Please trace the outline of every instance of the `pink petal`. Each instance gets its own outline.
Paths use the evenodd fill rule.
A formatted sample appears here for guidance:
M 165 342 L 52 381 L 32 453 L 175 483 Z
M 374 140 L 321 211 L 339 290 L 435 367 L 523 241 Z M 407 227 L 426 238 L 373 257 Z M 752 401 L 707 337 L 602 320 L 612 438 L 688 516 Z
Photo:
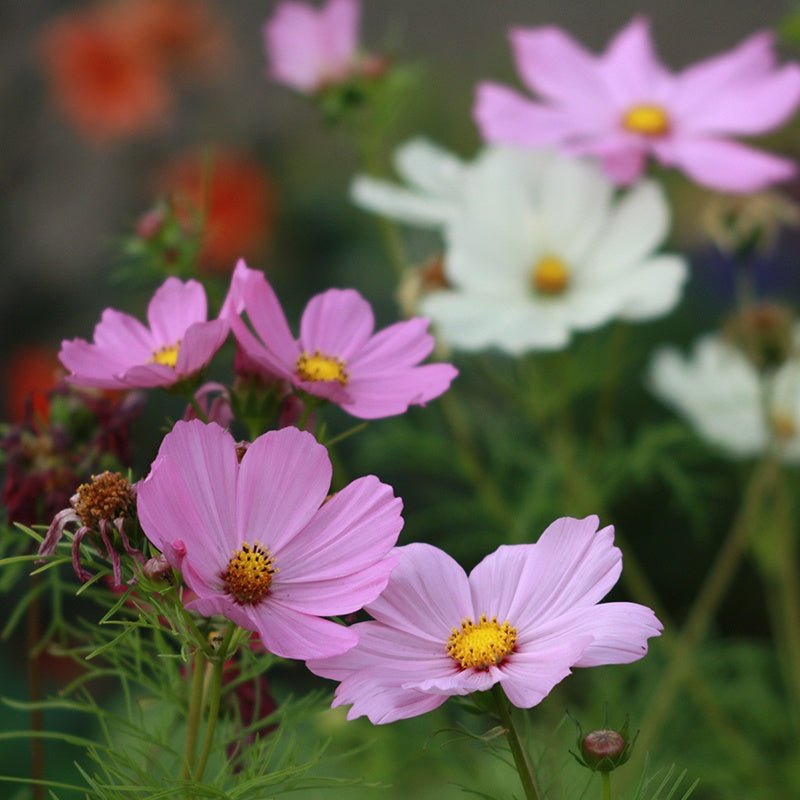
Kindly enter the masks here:
M 308 581 L 325 581 L 353 575 L 383 559 L 392 549 L 403 526 L 402 501 L 394 496 L 391 486 L 382 483 L 374 476 L 367 476 L 356 480 L 334 495 L 320 507 L 310 521 L 296 536 L 281 547 L 281 560 L 286 562 L 280 573 L 280 584 L 302 584 Z
M 229 331 L 229 323 L 227 319 L 217 319 L 212 321 L 194 323 L 187 328 L 180 346 L 175 372 L 181 377 L 194 374 L 204 368 L 208 364 L 227 338 Z
M 272 18 L 265 24 L 263 33 L 265 49 L 270 65 L 269 73 L 271 78 L 301 92 L 312 92 L 319 87 L 323 71 L 321 61 L 318 13 L 307 4 L 295 2 L 285 2 L 280 4 Z
M 320 48 L 329 78 L 346 76 L 355 58 L 358 45 L 358 38 L 360 15 L 360 4 L 355 0 L 329 0 L 328 5 L 320 11 L 320 29 L 321 37 Z
M 789 65 L 760 79 L 740 82 L 707 98 L 689 111 L 675 115 L 681 132 L 703 135 L 725 134 L 754 135 L 765 133 L 785 123 L 794 113 L 800 100 L 800 66 Z
M 201 579 L 215 591 L 219 588 L 219 576 L 240 543 L 236 539 L 236 476 L 238 468 L 233 438 L 216 424 L 205 425 L 196 420 L 188 422 L 179 421 L 164 439 L 148 476 L 137 485 L 137 506 L 139 519 L 146 536 L 166 554 L 165 544 L 181 540 L 185 548 L 185 559 Z
M 598 518 L 594 516 L 582 520 L 563 518 L 552 523 L 534 545 L 501 546 L 473 569 L 469 578 L 474 607 L 477 613 L 496 617 L 501 621 L 507 620 L 523 635 L 529 628 L 535 628 L 577 607 L 588 608 L 605 596 L 617 581 L 621 572 L 621 553 L 613 544 L 613 530 L 610 526 L 597 532 Z
M 422 405 L 444 393 L 459 373 L 451 364 L 430 364 L 406 369 L 395 373 L 381 373 L 368 376 L 352 375 L 347 387 L 349 398 L 338 401 L 342 408 L 353 416 L 364 419 L 374 419 L 403 413 L 412 405 Z
M 509 88 L 489 82 L 483 82 L 476 88 L 476 98 L 473 107 L 473 118 L 484 142 L 513 145 L 524 147 L 560 144 L 573 133 L 574 123 L 566 113 L 531 101 Z
M 195 280 L 184 282 L 174 277 L 170 277 L 159 287 L 148 304 L 148 320 L 156 348 L 173 345 L 182 339 L 191 324 L 207 321 L 207 304 L 205 291 L 201 283 Z
M 331 289 L 312 298 L 302 314 L 300 344 L 303 351 L 310 353 L 318 351 L 325 355 L 336 357 L 348 362 L 353 355 L 357 354 L 370 337 L 374 328 L 374 317 L 370 304 L 355 290 Z
M 464 669 L 442 677 L 434 677 L 419 681 L 414 679 L 408 680 L 402 685 L 404 689 L 414 689 L 428 693 L 450 696 L 457 695 L 461 696 L 489 690 L 493 685 L 502 679 L 502 671 L 497 666 L 492 666 L 487 669 Z
M 410 367 L 418 364 L 428 356 L 433 349 L 435 341 L 432 335 L 428 334 L 429 320 L 418 317 L 405 321 L 396 323 L 380 331 L 370 338 L 351 362 L 351 369 L 358 372 L 387 371 L 394 367 Z
M 180 377 L 173 368 L 160 364 L 153 363 L 134 366 L 123 374 L 123 381 L 127 388 L 150 388 L 170 386 L 178 381 Z
M 258 541 L 269 548 L 276 560 L 279 569 L 283 569 L 281 550 L 311 519 L 323 503 L 330 486 L 332 472 L 327 450 L 310 434 L 291 427 L 268 432 L 257 438 L 248 448 L 241 462 L 237 490 L 238 521 L 236 528 L 236 548 L 244 541 Z
M 683 170 L 697 183 L 722 192 L 741 193 L 751 193 L 791 178 L 796 174 L 796 165 L 792 160 L 778 157 L 736 142 L 710 139 L 678 139 L 661 143 L 654 149 L 660 161 L 669 166 L 676 166 Z
M 536 705 L 544 699 L 557 684 L 571 673 L 571 667 L 591 643 L 591 636 L 582 636 L 549 649 L 544 653 L 515 653 L 502 663 L 500 670 L 502 674 L 501 684 L 506 695 L 512 704 L 520 708 L 529 708 Z
M 474 617 L 466 574 L 454 559 L 436 547 L 421 543 L 415 543 L 393 550 L 401 559 L 391 574 L 388 586 L 380 597 L 369 605 L 366 610 L 376 619 L 393 628 L 439 643 L 444 647 L 453 629 L 458 627 L 463 619 Z
M 94 331 L 94 343 L 100 349 L 130 365 L 144 362 L 151 357 L 158 346 L 151 333 L 143 324 L 130 315 L 111 309 L 106 309 Z
M 599 76 L 597 58 L 586 50 L 571 37 L 559 28 L 547 26 L 530 29 L 513 28 L 510 35 L 515 62 L 521 78 L 531 90 L 549 101 L 562 106 L 567 105 L 574 111 L 604 114 L 610 99 Z
M 683 70 L 676 78 L 675 97 L 672 108 L 675 113 L 681 116 L 700 109 L 702 105 L 711 100 L 721 91 L 736 87 L 744 82 L 758 79 L 771 71 L 775 66 L 774 47 L 774 35 L 767 31 L 762 31 L 747 38 L 731 51 L 703 60 Z
M 298 612 L 269 596 L 266 600 L 254 606 L 245 606 L 244 609 L 251 621 L 251 625 L 245 626 L 252 630 L 257 630 L 266 649 L 278 656 L 297 659 L 318 659 L 338 655 L 351 649 L 358 643 L 358 635 L 352 629 L 318 617 Z
M 121 376 L 129 365 L 121 362 L 116 353 L 110 353 L 82 339 L 62 340 L 61 348 L 58 356 L 61 363 L 70 373 L 68 381 L 77 385 L 100 388 L 115 389 L 128 388 Z
M 646 18 L 637 15 L 631 22 L 615 35 L 600 58 L 602 71 L 621 108 L 638 102 L 657 101 L 668 91 L 673 79 L 656 55 L 651 38 L 649 22 Z

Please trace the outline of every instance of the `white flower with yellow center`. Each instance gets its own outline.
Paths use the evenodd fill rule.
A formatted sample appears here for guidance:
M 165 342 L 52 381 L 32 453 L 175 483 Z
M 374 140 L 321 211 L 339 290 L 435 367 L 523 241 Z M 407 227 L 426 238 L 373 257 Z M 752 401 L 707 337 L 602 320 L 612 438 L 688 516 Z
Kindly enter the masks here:
M 642 182 L 618 199 L 613 186 L 594 163 L 545 151 L 523 151 L 507 148 L 487 148 L 471 163 L 465 163 L 431 145 L 416 140 L 400 149 L 396 161 L 399 172 L 412 184 L 408 190 L 365 178 L 357 179 L 352 190 L 357 204 L 412 224 L 441 229 L 445 239 L 444 273 L 450 287 L 425 296 L 419 310 L 432 319 L 445 342 L 469 351 L 495 346 L 512 354 L 566 346 L 573 331 L 596 329 L 612 319 L 643 321 L 664 315 L 677 304 L 687 273 L 686 261 L 679 256 L 655 254 L 667 235 L 670 215 L 663 193 L 654 181 Z
M 691 355 L 686 358 L 670 347 L 656 352 L 650 371 L 650 385 L 655 394 L 685 417 L 700 437 L 736 457 L 758 456 L 772 446 L 781 460 L 791 463 L 800 463 L 800 359 L 792 357 L 777 369 L 760 374 L 741 350 L 718 335 L 707 335 L 697 342 Z

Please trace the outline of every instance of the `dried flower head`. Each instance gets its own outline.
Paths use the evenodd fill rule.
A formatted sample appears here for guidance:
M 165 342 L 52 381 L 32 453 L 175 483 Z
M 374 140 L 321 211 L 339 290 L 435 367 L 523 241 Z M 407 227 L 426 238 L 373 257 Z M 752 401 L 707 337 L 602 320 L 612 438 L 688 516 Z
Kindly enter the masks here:
M 90 481 L 79 486 L 72 504 L 83 525 L 92 528 L 99 527 L 100 521 L 131 517 L 135 510 L 135 493 L 132 485 L 126 477 L 117 472 L 106 471 L 98 475 L 93 475 Z

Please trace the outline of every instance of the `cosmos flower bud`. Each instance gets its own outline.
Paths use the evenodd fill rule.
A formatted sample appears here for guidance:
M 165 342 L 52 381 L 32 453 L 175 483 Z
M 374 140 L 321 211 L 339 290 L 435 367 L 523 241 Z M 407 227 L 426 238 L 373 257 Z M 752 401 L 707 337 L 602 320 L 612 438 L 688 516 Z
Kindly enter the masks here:
M 764 302 L 744 309 L 731 316 L 724 325 L 723 332 L 726 338 L 743 352 L 756 368 L 760 370 L 774 369 L 781 366 L 789 357 L 793 348 L 793 336 L 794 316 L 789 308 L 778 303 Z
M 610 772 L 627 762 L 631 754 L 636 737 L 629 739 L 628 728 L 627 716 L 620 732 L 606 727 L 583 734 L 580 724 L 578 724 L 577 745 L 580 755 L 572 753 L 578 762 L 592 771 Z
M 160 555 L 155 557 L 148 559 L 143 566 L 144 575 L 152 580 L 160 580 L 164 579 L 173 571 L 171 566 L 163 555 Z

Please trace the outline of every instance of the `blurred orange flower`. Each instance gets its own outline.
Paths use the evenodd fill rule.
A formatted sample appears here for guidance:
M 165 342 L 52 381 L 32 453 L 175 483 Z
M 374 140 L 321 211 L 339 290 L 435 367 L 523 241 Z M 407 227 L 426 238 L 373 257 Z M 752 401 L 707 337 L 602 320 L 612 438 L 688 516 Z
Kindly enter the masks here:
M 181 156 L 166 166 L 159 180 L 159 190 L 171 195 L 178 213 L 189 224 L 198 218 L 202 221 L 203 241 L 200 256 L 201 265 L 209 271 L 230 272 L 238 258 L 258 260 L 273 232 L 275 216 L 275 190 L 272 180 L 258 162 L 248 155 L 228 150 L 215 150 L 207 159 L 198 153 Z
M 49 406 L 47 392 L 54 387 L 63 373 L 54 349 L 35 344 L 22 347 L 14 352 L 8 359 L 6 369 L 6 412 L 10 422 L 20 422 L 26 417 L 27 403 L 31 403 L 34 416 L 44 418 L 48 416 Z
M 125 18 L 109 9 L 70 14 L 51 23 L 41 33 L 40 46 L 44 65 L 49 77 L 54 101 L 85 138 L 96 143 L 105 142 L 151 128 L 170 107 L 171 93 L 159 60 L 147 49 L 141 48 L 139 39 L 125 23 Z

